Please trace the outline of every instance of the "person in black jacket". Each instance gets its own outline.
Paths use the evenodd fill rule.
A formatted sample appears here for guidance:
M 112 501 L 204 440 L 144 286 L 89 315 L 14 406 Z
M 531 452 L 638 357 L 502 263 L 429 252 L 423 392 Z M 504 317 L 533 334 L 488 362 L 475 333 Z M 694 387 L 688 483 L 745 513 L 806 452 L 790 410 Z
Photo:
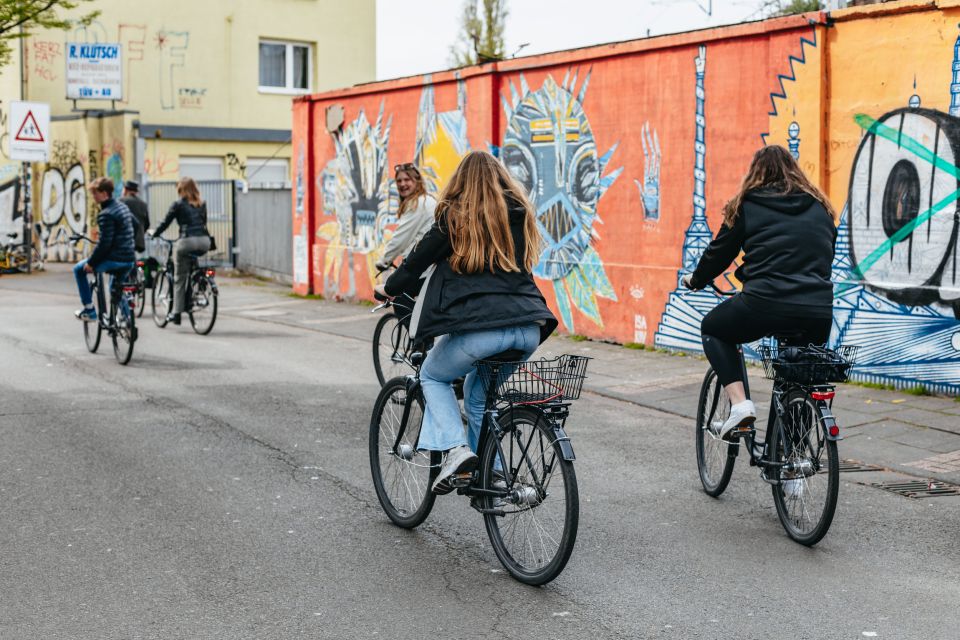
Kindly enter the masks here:
M 138 195 L 139 185 L 136 181 L 129 180 L 124 183 L 122 196 L 119 200 L 127 206 L 133 216 L 135 225 L 135 248 L 137 252 L 145 252 L 145 231 L 150 228 L 148 206 Z
M 180 198 L 172 204 L 163 222 L 151 234 L 159 237 L 175 219 L 179 225 L 180 237 L 173 246 L 175 279 L 173 309 L 166 319 L 178 326 L 181 322 L 181 315 L 184 309 L 185 293 L 189 275 L 191 254 L 200 255 L 210 250 L 210 237 L 206 227 L 207 217 L 206 204 L 201 198 L 196 182 L 192 178 L 182 177 L 176 187 Z
M 719 430 L 720 437 L 727 437 L 734 428 L 752 424 L 756 418 L 755 407 L 745 394 L 737 345 L 782 332 L 794 332 L 800 335 L 799 344 L 824 344 L 828 340 L 832 324 L 833 285 L 830 278 L 836 237 L 836 213 L 825 195 L 811 183 L 790 153 L 782 146 L 766 146 L 756 153 L 738 194 L 724 206 L 724 224 L 701 258 L 695 271 L 683 278 L 684 285 L 693 289 L 702 289 L 724 272 L 742 250 L 743 256 L 735 275 L 742 284 L 742 292 L 714 308 L 704 318 L 701 326 L 704 351 L 732 403 L 730 415 Z
M 558 325 L 530 273 L 539 258 L 541 240 L 531 207 L 521 188 L 498 160 L 482 150 L 469 153 L 461 162 L 441 196 L 436 211 L 436 222 L 378 292 L 390 296 L 418 288 L 422 274 L 428 273 L 412 316 L 410 332 L 418 341 L 438 337 L 419 371 L 426 405 L 419 442 L 420 449 L 448 452 L 432 490 L 438 494 L 450 491 L 449 476 L 474 470 L 478 462 L 476 452 L 484 405 L 484 392 L 475 372 L 474 361 L 508 350 L 521 351 L 527 359 Z M 465 436 L 452 381 L 465 375 L 464 394 L 470 432 Z
M 93 305 L 91 288 L 86 273 L 109 273 L 116 277 L 125 277 L 133 267 L 135 258 L 134 241 L 134 225 L 132 215 L 127 207 L 122 203 L 113 199 L 114 184 L 109 178 L 101 177 L 92 181 L 89 186 L 92 197 L 101 207 L 97 218 L 99 233 L 97 246 L 88 259 L 79 261 L 73 269 L 83 308 L 75 312 L 76 318 L 89 322 L 97 321 L 97 315 Z

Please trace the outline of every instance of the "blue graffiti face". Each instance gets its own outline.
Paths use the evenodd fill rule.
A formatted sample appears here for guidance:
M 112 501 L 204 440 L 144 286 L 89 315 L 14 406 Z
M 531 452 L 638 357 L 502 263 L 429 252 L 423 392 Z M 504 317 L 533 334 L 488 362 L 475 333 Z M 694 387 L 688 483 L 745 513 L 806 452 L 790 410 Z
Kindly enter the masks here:
M 598 200 L 605 188 L 601 175 L 606 160 L 598 157 L 594 137 L 580 101 L 571 94 L 577 78 L 567 87 L 561 87 L 549 76 L 538 91 L 530 92 L 521 78 L 524 95 L 514 106 L 506 131 L 502 152 L 503 163 L 525 188 L 536 208 L 537 220 L 546 245 L 534 273 L 539 277 L 555 280 L 565 277 L 582 259 L 590 244 Z M 586 89 L 586 80 L 580 98 Z

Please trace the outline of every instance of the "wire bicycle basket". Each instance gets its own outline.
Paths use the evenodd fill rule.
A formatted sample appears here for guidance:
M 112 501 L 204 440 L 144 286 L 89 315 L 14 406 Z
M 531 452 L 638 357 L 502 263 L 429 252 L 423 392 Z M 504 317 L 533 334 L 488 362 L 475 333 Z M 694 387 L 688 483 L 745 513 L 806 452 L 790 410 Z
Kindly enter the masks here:
M 494 371 L 498 371 L 497 396 L 500 401 L 514 405 L 523 404 L 540 404 L 579 399 L 586 376 L 587 362 L 592 358 L 584 356 L 565 354 L 556 358 L 527 361 L 507 362 L 480 360 L 476 363 L 478 377 L 486 394 L 489 390 Z
M 841 345 L 834 349 L 813 345 L 802 347 L 785 347 L 780 349 L 775 345 L 760 345 L 757 349 L 762 361 L 766 378 L 804 385 L 813 385 L 836 382 L 844 382 L 848 380 L 850 371 L 855 364 L 859 345 Z

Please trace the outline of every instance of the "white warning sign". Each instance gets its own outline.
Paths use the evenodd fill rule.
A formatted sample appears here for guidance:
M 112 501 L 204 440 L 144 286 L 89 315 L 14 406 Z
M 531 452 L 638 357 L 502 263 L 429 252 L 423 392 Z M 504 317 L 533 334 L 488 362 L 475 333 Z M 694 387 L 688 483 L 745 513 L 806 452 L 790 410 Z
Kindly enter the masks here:
M 48 103 L 23 102 L 15 101 L 10 103 L 10 112 L 8 117 L 10 152 L 11 160 L 32 161 L 47 161 L 49 149 L 50 107 Z

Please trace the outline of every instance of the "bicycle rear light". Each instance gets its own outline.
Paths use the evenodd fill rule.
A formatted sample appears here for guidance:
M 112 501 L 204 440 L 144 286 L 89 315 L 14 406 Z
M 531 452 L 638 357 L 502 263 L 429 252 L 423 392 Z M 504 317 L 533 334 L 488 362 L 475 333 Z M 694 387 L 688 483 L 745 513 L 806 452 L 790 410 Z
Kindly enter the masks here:
M 214 268 L 207 268 L 205 272 L 206 276 L 210 277 L 214 277 L 216 274 L 216 272 Z
M 823 401 L 832 400 L 835 396 L 835 391 L 815 391 L 811 393 L 811 397 L 815 400 Z
M 831 437 L 835 437 L 839 436 L 840 432 L 840 430 L 839 426 L 835 425 L 831 425 L 829 428 L 829 433 Z
M 142 261 L 136 261 L 136 266 L 141 267 L 142 267 L 145 265 L 144 261 L 140 260 Z

